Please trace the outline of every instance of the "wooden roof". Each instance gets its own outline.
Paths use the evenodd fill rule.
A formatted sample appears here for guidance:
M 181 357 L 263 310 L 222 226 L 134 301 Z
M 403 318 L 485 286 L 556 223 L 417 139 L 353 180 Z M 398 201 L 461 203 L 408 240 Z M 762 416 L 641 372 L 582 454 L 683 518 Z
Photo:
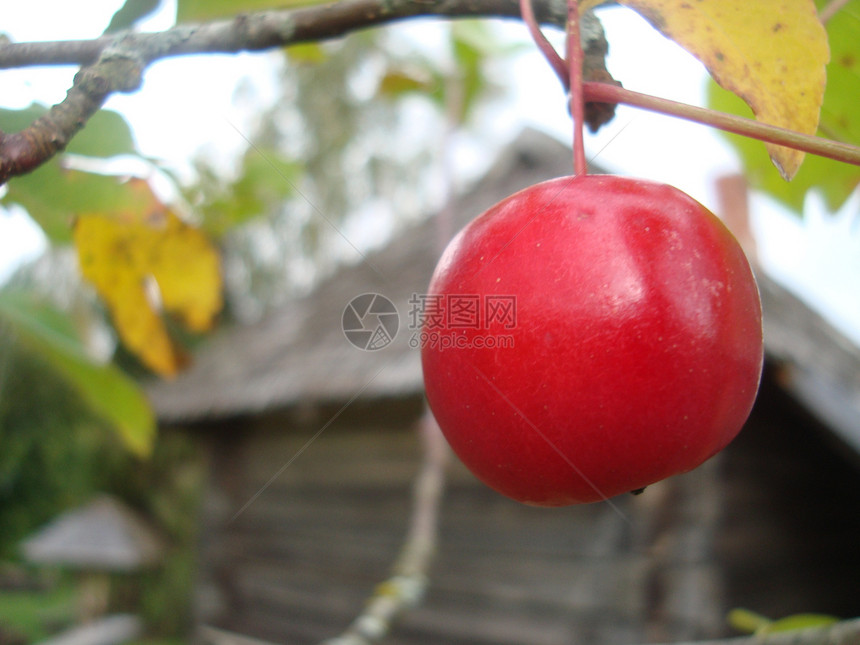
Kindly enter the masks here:
M 24 542 L 22 548 L 25 558 L 34 563 L 58 565 L 74 569 L 117 571 L 131 571 L 154 565 L 161 560 L 164 548 L 161 537 L 140 517 L 118 500 L 110 496 L 100 496 L 83 507 L 65 512 Z

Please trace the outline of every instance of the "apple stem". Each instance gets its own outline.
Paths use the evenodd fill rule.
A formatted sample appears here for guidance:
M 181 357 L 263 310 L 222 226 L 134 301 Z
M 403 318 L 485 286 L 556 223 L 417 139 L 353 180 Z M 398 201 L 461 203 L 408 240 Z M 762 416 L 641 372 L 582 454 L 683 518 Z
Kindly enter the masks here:
M 585 101 L 583 83 L 583 53 L 580 38 L 580 20 L 578 0 L 568 0 L 568 14 L 566 43 L 567 47 L 567 58 L 569 66 L 569 84 L 570 110 L 573 121 L 573 150 L 574 172 L 577 176 L 587 174 L 587 164 L 585 155 L 583 130 Z
M 812 154 L 855 165 L 860 165 L 860 147 L 855 146 L 815 136 L 802 134 L 792 130 L 762 123 L 755 120 L 716 111 L 632 91 L 611 84 L 598 82 L 585 82 L 582 87 L 585 100 L 603 103 L 621 103 L 684 119 L 758 140 L 799 150 Z
M 530 0 L 519 0 L 520 12 L 534 42 L 558 77 L 569 96 L 569 107 L 573 122 L 573 159 L 574 171 L 577 176 L 587 174 L 587 165 L 584 148 L 583 125 L 584 120 L 583 67 L 583 53 L 580 40 L 578 0 L 568 0 L 568 23 L 566 42 L 566 60 L 562 58 L 541 31 Z
M 538 48 L 552 68 L 558 77 L 566 91 L 568 91 L 570 81 L 568 67 L 564 60 L 559 55 L 541 30 L 535 15 L 531 0 L 519 0 L 520 9 L 522 18 L 529 30 L 531 36 Z

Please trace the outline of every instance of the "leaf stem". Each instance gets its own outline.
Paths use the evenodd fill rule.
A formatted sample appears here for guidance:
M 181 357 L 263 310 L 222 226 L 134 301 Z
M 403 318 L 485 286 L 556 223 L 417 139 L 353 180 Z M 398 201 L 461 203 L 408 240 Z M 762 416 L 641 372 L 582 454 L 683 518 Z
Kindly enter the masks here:
M 589 101 L 609 103 L 621 103 L 680 118 L 769 143 L 784 146 L 838 161 L 860 166 L 860 147 L 814 136 L 802 134 L 788 129 L 761 123 L 755 120 L 639 93 L 606 83 L 586 82 L 583 86 L 584 98 Z
M 584 148 L 584 141 L 583 128 L 585 108 L 585 98 L 583 92 L 583 53 L 580 40 L 579 11 L 578 0 L 568 0 L 567 47 L 567 58 L 569 66 L 570 84 L 569 94 L 570 98 L 570 110 L 573 121 L 573 150 L 574 172 L 577 176 L 587 174 L 587 165 Z

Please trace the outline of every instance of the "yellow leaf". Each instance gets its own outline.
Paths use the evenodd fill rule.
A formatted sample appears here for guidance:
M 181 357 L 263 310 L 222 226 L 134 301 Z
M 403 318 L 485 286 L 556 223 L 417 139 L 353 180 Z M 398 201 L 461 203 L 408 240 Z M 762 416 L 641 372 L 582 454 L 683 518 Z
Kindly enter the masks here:
M 112 217 L 101 215 L 83 215 L 78 218 L 73 232 L 82 275 L 93 284 L 107 306 L 123 344 L 151 369 L 164 376 L 174 376 L 186 362 L 185 353 L 171 340 L 161 315 L 162 311 L 174 314 L 193 332 L 209 330 L 222 304 L 219 256 L 203 233 L 185 223 L 156 200 L 144 184 L 141 202 L 150 207 Z
M 826 65 L 829 59 L 827 35 L 818 18 L 813 0 L 619 0 L 640 13 L 656 28 L 702 61 L 718 84 L 741 97 L 751 107 L 759 121 L 808 134 L 816 134 L 826 81 Z M 768 144 L 768 150 L 772 160 L 786 180 L 793 178 L 803 159 L 803 152 Z
M 148 260 L 149 267 L 159 287 L 163 306 L 166 311 L 176 314 L 191 331 L 200 332 L 210 329 L 222 305 L 220 267 L 219 256 L 206 236 L 199 230 L 188 225 L 168 211 L 166 223 L 151 247 L 153 253 Z
M 593 9 L 599 5 L 604 4 L 608 2 L 608 0 L 579 0 L 578 6 L 580 14 Z
M 292 63 L 300 65 L 313 65 L 322 63 L 327 59 L 328 55 L 326 51 L 320 43 L 316 42 L 309 42 L 288 46 L 285 50 L 287 56 Z

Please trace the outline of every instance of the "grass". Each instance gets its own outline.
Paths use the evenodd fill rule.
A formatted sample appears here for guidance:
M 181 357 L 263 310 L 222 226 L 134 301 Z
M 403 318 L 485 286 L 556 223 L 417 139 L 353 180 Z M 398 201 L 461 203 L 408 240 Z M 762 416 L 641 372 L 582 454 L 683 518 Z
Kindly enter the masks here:
M 12 591 L 0 591 L 0 632 L 6 631 L 29 643 L 41 641 L 53 635 L 58 631 L 72 627 L 75 622 L 77 605 L 76 598 L 76 586 L 72 580 L 64 580 L 48 589 L 42 590 Z M 126 645 L 188 645 L 186 640 L 166 638 L 140 638 Z
M 76 606 L 76 589 L 73 582 L 64 580 L 44 590 L 0 591 L 0 627 L 26 638 L 27 642 L 35 642 L 47 638 L 58 630 L 70 625 L 75 621 Z

